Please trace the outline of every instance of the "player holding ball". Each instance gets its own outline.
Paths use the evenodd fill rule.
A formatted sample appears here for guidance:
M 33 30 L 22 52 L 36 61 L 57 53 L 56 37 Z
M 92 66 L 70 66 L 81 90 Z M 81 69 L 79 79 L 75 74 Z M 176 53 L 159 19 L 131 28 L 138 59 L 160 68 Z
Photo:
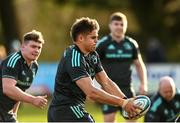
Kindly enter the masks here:
M 137 115 L 139 106 L 135 105 L 131 100 L 126 99 L 126 97 L 121 91 L 118 87 L 107 75 L 102 66 L 98 55 L 96 51 L 95 51 L 98 38 L 99 25 L 95 19 L 91 19 L 87 17 L 83 17 L 76 20 L 71 28 L 71 36 L 74 44 L 70 46 L 65 50 L 63 55 L 58 66 L 55 82 L 55 88 L 52 100 L 49 107 L 48 112 L 48 122 L 95 122 L 93 118 L 85 109 L 84 104 L 87 97 L 95 101 L 116 106 L 120 106 L 132 116 L 132 117 Z M 94 77 L 100 83 L 103 89 L 96 88 L 93 84 Z

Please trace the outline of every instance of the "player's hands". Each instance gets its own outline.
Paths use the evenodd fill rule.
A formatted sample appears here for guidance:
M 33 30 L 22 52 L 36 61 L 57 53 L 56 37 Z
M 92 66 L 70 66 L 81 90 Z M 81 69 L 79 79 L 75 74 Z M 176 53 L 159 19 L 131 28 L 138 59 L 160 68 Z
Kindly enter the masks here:
M 43 96 L 36 96 L 33 101 L 32 103 L 33 105 L 42 109 L 47 105 L 47 98 L 46 100 L 47 96 L 47 95 Z
M 137 110 L 140 109 L 140 110 L 142 109 L 138 106 L 134 105 L 133 100 L 135 99 L 131 98 L 130 99 L 126 99 L 122 106 L 123 109 L 128 113 L 129 117 L 133 117 L 137 115 L 138 115 L 139 111 Z

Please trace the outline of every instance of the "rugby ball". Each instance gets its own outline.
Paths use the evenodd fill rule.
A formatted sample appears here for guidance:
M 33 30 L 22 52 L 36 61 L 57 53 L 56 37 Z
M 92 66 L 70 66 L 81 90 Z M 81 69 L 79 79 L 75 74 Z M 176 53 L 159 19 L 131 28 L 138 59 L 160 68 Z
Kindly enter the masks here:
M 138 110 L 138 114 L 137 115 L 133 117 L 129 117 L 128 113 L 124 110 L 122 110 L 122 116 L 126 119 L 133 119 L 133 120 L 137 119 L 141 117 L 149 110 L 151 103 L 150 99 L 148 99 L 150 98 L 144 95 L 140 95 L 136 96 L 136 97 L 133 101 L 133 103 L 141 108 L 141 111 L 140 109 L 136 109 Z

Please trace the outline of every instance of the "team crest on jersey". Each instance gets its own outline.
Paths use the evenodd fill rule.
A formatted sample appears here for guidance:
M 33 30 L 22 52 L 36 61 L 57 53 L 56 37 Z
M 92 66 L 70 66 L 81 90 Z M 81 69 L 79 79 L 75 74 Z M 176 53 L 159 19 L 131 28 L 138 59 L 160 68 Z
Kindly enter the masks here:
M 25 76 L 26 76 L 26 74 L 24 70 L 23 70 L 21 74 Z
M 94 64 L 97 64 L 97 56 L 93 55 L 92 54 L 91 58 Z
M 125 42 L 123 46 L 125 47 L 125 49 L 129 50 L 133 49 L 132 48 L 130 44 L 126 42 L 126 44 Z
M 116 49 L 114 45 L 112 44 L 108 46 L 109 51 L 110 50 L 112 50 Z

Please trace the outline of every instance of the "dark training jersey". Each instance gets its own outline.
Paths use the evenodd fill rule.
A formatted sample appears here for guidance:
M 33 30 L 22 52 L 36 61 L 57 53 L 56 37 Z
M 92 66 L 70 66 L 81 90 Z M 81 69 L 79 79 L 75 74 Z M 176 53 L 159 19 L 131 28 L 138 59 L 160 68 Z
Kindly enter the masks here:
M 128 87 L 130 86 L 131 78 L 131 72 L 132 72 L 130 68 L 133 61 L 134 60 L 138 58 L 138 54 L 140 53 L 137 42 L 133 39 L 129 37 L 125 36 L 125 37 L 122 41 L 118 43 L 119 42 L 114 41 L 110 35 L 104 37 L 100 40 L 99 41 L 97 45 L 97 51 L 101 60 L 103 66 L 108 75 L 118 86 L 123 87 Z
M 27 64 L 21 53 L 22 52 L 17 52 L 13 54 L 12 54 L 5 59 L 1 64 L 0 69 L 0 112 L 9 112 L 13 107 L 15 103 L 17 103 L 18 102 L 10 98 L 4 94 L 3 95 L 2 78 L 10 78 L 16 80 L 17 82 L 16 86 L 20 88 L 20 89 L 24 91 L 29 88 L 37 72 L 38 66 L 36 62 L 32 63 L 30 67 Z
M 76 85 L 76 81 L 82 78 L 86 77 L 90 77 L 93 79 L 95 76 L 95 74 L 103 70 L 97 53 L 95 52 L 89 53 L 86 57 L 75 44 L 66 49 L 62 58 L 58 66 L 58 69 L 56 74 L 55 85 L 55 89 L 51 105 L 63 105 L 80 104 L 84 105 L 84 100 L 85 102 L 86 97 L 85 93 Z
M 148 122 L 174 122 L 176 118 L 180 115 L 180 90 L 177 89 L 175 97 L 169 102 L 168 102 L 164 99 L 163 98 L 159 93 L 152 98 L 152 104 L 149 110 L 146 114 L 145 116 L 145 120 L 143 121 Z

